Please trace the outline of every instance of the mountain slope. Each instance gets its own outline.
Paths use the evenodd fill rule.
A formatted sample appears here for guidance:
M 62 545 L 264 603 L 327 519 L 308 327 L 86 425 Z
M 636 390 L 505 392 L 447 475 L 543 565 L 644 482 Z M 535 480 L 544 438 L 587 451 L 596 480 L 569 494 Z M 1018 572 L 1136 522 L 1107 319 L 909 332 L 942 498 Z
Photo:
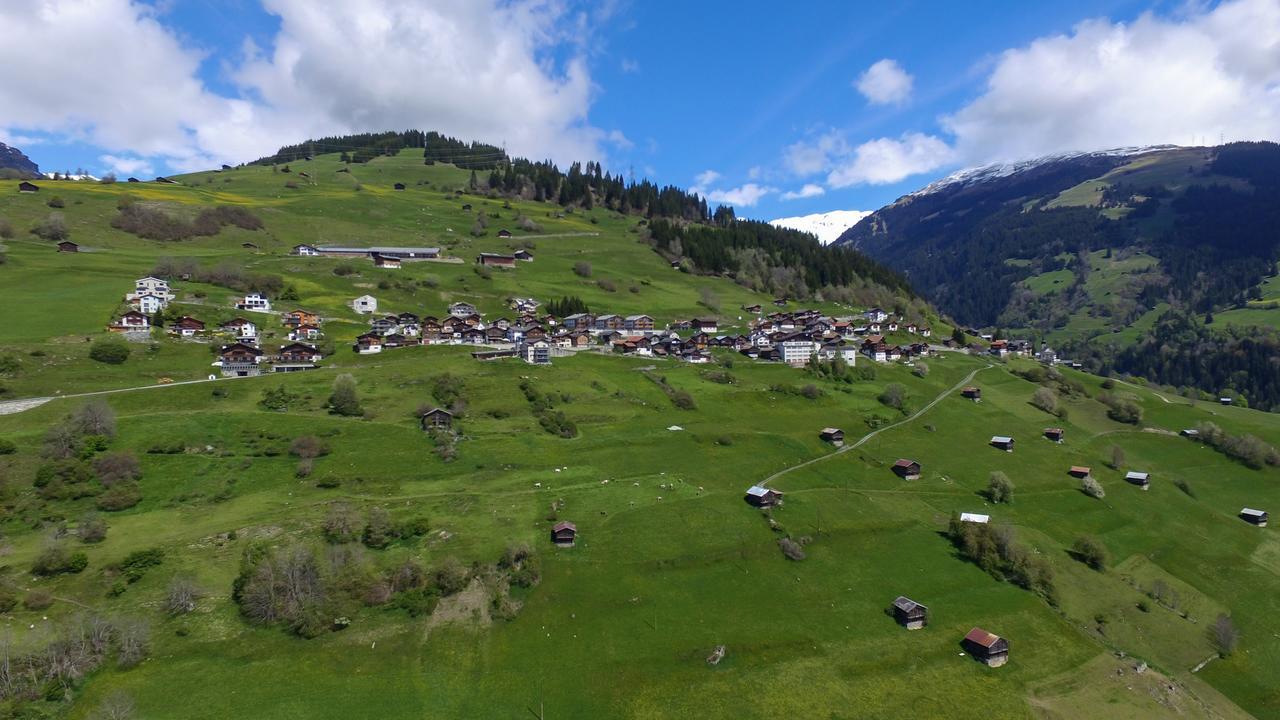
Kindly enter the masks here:
M 33 162 L 19 149 L 0 143 L 0 170 L 12 170 L 24 177 L 31 177 L 40 175 L 39 167 Z
M 835 210 L 822 213 L 780 218 L 770 220 L 769 224 L 810 233 L 816 236 L 821 243 L 825 245 L 832 243 L 846 231 L 871 214 L 871 211 L 853 210 Z

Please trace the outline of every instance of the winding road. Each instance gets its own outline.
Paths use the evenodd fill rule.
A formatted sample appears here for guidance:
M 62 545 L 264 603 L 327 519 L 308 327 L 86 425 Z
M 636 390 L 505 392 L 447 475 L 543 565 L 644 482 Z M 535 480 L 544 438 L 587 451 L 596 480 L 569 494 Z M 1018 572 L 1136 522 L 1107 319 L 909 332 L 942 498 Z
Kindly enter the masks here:
M 833 452 L 783 469 L 771 475 L 758 484 L 762 487 L 767 487 L 768 483 L 783 475 L 798 469 L 823 461 L 860 447 L 874 437 L 881 433 L 904 425 L 918 418 L 933 407 L 944 398 L 971 382 L 978 372 L 993 367 L 989 364 L 983 367 L 975 369 L 953 386 L 941 393 L 927 404 L 909 416 L 892 424 L 873 430 L 851 444 L 847 444 Z

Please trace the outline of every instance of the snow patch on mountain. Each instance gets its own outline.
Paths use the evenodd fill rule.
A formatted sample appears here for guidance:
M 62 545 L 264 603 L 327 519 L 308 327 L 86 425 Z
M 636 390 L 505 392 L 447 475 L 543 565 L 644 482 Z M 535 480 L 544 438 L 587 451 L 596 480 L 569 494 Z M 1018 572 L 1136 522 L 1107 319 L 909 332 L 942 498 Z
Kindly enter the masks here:
M 1085 157 L 1124 157 L 1162 150 L 1166 150 L 1178 147 L 1173 145 L 1157 145 L 1155 146 L 1128 147 L 1097 151 L 1083 151 L 1062 153 L 1021 161 L 997 163 L 959 170 L 914 192 L 910 193 L 907 197 L 915 197 L 927 195 L 956 186 L 964 187 L 1011 176 L 1047 164 Z
M 824 246 L 836 240 L 846 230 L 855 225 L 864 218 L 872 214 L 871 211 L 855 210 L 836 210 L 830 212 L 791 217 L 780 218 L 768 221 L 773 226 L 793 229 L 814 234 Z

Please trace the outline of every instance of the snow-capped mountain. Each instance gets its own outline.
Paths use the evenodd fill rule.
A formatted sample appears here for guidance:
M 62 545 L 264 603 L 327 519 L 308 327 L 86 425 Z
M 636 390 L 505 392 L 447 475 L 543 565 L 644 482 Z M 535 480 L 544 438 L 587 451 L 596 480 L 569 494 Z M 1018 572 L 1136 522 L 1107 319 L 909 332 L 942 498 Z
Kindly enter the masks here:
M 1114 157 L 1124 157 L 1175 148 L 1172 144 L 1149 146 L 1116 148 L 1098 151 L 1084 151 L 1060 153 L 1021 161 L 994 163 L 982 166 L 961 169 L 910 194 L 906 197 L 915 197 L 931 194 L 943 189 L 955 186 L 969 186 L 1014 175 L 1034 168 L 1054 163 L 1081 158 Z
M 838 238 L 843 232 L 871 214 L 871 211 L 853 210 L 837 210 L 827 212 L 800 216 L 780 218 L 768 221 L 770 225 L 798 230 L 814 234 L 823 245 L 829 244 Z

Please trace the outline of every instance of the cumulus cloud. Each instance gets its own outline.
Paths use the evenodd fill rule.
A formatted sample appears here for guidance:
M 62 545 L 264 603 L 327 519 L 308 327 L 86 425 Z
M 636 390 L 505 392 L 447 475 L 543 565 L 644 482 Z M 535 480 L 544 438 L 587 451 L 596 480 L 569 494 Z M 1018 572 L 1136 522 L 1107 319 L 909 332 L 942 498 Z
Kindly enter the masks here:
M 154 171 L 152 164 L 145 159 L 134 157 L 121 157 L 109 154 L 104 154 L 99 157 L 100 162 L 110 171 L 122 175 L 153 175 Z
M 898 62 L 892 59 L 882 59 L 873 64 L 858 77 L 853 86 L 872 104 L 902 104 L 908 100 L 913 88 L 914 78 L 902 68 Z
M 786 201 L 806 198 L 817 197 L 825 194 L 824 188 L 820 185 L 813 183 L 806 183 L 798 191 L 788 191 L 781 194 L 780 199 Z
M 828 187 L 898 182 L 910 176 L 952 166 L 1031 158 L 1052 153 L 1159 144 L 1215 144 L 1219 138 L 1280 140 L 1280 3 L 1275 0 L 1237 0 L 1210 7 L 1195 6 L 1172 17 L 1148 12 L 1129 24 L 1094 19 L 1077 24 L 1071 32 L 1037 39 L 1026 46 L 1005 51 L 996 58 L 979 97 L 940 119 L 941 133 L 914 132 L 855 143 L 836 130 L 788 146 L 782 163 L 798 178 L 825 173 Z
M 0 87 L 0 127 L 7 135 L 35 129 L 98 145 L 115 156 L 141 156 L 187 170 L 256 158 L 286 143 L 326 134 L 413 127 L 438 130 L 469 139 L 504 142 L 512 153 L 560 160 L 601 158 L 603 144 L 627 147 L 625 138 L 591 126 L 587 117 L 594 89 L 576 36 L 584 17 L 557 3 L 499 1 L 403 3 L 392 0 L 359 0 L 319 4 L 305 0 L 264 0 L 265 10 L 279 17 L 280 27 L 268 56 L 246 41 L 241 59 L 223 58 L 235 95 L 218 94 L 200 80 L 199 69 L 206 56 L 180 41 L 155 8 L 132 0 L 48 0 L 38 3 L 4 3 L 0 15 L 7 39 L 0 47 L 0 64 L 16 68 L 40 57 L 40 72 L 10 72 Z
M 702 187 L 704 188 L 716 182 L 722 176 L 718 172 L 709 169 L 699 174 L 695 177 L 695 187 Z
M 750 207 L 756 205 L 763 197 L 778 192 L 775 188 L 753 182 L 749 182 L 737 187 L 723 189 L 710 187 L 722 179 L 721 174 L 713 170 L 707 170 L 696 175 L 694 184 L 689 188 L 690 192 L 700 195 L 710 202 L 731 205 L 737 207 Z

